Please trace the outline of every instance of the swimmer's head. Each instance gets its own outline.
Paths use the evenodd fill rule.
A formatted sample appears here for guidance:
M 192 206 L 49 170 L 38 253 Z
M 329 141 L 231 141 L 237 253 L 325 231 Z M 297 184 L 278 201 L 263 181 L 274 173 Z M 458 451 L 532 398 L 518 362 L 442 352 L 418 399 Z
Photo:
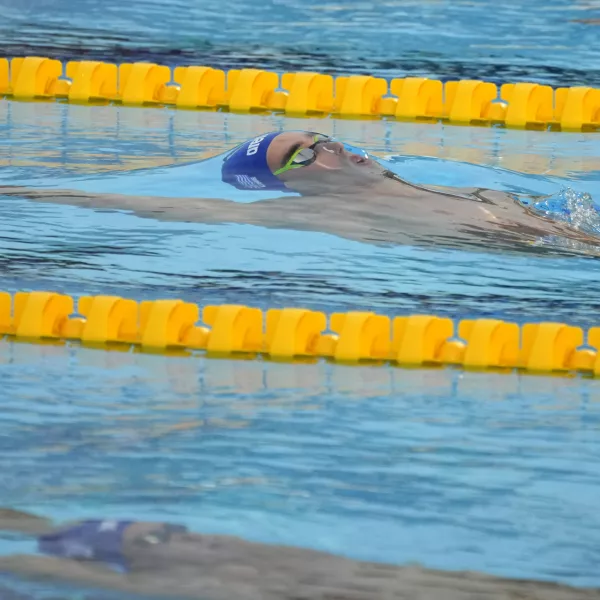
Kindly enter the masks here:
M 337 141 L 325 135 L 312 132 L 276 132 L 260 136 L 234 149 L 224 160 L 222 171 L 222 179 L 239 189 L 272 191 L 295 192 L 305 195 L 331 194 L 352 191 L 373 185 L 381 180 L 384 169 L 364 152 Z
M 281 135 L 279 132 L 273 132 L 255 138 L 237 147 L 225 157 L 222 167 L 222 180 L 238 189 L 245 190 L 280 191 L 288 191 L 283 181 L 273 174 L 267 159 L 268 150 L 274 139 Z

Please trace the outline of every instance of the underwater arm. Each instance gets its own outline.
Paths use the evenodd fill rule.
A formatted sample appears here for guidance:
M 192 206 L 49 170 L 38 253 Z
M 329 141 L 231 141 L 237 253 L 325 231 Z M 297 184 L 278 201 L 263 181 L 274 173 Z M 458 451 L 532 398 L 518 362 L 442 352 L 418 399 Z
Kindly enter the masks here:
M 12 186 L 0 186 L 0 196 L 23 198 L 39 202 L 67 205 L 105 210 L 121 210 L 131 212 L 137 216 L 165 221 L 191 222 L 216 224 L 235 223 L 277 228 L 303 229 L 321 231 L 326 224 L 319 217 L 323 211 L 324 199 L 319 199 L 317 206 L 312 205 L 308 199 L 292 199 L 288 197 L 278 199 L 258 201 L 251 203 L 241 203 L 223 199 L 211 198 L 177 198 L 98 193 L 69 190 L 42 189 Z M 327 221 L 331 226 L 335 221 Z
M 129 573 L 117 573 L 99 563 L 43 556 L 17 555 L 0 557 L 0 573 L 8 573 L 22 577 L 85 585 L 153 597 L 213 600 L 381 600 L 396 598 L 426 598 L 430 600 L 469 600 L 476 597 L 506 600 L 517 598 L 524 600 L 600 600 L 600 589 L 578 589 L 555 583 L 512 579 L 471 572 L 453 572 L 433 570 L 414 565 L 406 566 L 367 562 L 310 549 L 253 542 L 230 536 L 191 534 L 184 541 L 188 558 L 182 560 L 181 553 L 157 546 L 156 551 L 136 550 L 135 544 L 130 547 L 128 555 L 133 570 Z
M 98 193 L 72 190 L 43 189 L 12 186 L 0 186 L 0 196 L 23 198 L 43 203 L 60 204 L 104 210 L 121 210 L 131 212 L 137 216 L 165 221 L 192 222 L 218 224 L 232 223 L 256 225 L 267 227 L 320 230 L 316 220 L 307 213 L 305 203 L 299 204 L 288 198 L 242 203 L 216 198 L 179 198 Z
M 67 559 L 43 556 L 27 555 L 0 556 L 0 572 L 29 577 L 62 581 L 76 582 L 95 585 L 111 589 L 125 589 L 129 587 L 123 576 L 100 565 L 92 563 L 85 563 Z
M 71 190 L 42 189 L 12 186 L 0 186 L 0 196 L 5 196 L 23 198 L 45 203 L 62 204 L 88 208 L 131 211 L 139 216 L 172 221 L 195 221 L 208 223 L 221 222 L 233 222 L 237 221 L 245 205 L 222 199 L 192 198 L 175 198 L 99 193 Z
M 114 590 L 144 597 L 177 598 L 184 600 L 233 600 L 293 600 L 288 594 L 265 595 L 262 586 L 240 582 L 238 578 L 223 579 L 210 572 L 198 574 L 194 568 L 193 572 L 174 569 L 166 569 L 151 573 L 118 573 L 100 564 L 53 557 L 26 555 L 14 555 L 0 558 L 0 573 L 36 580 L 49 580 L 59 584 L 74 584 L 106 590 Z M 325 599 L 319 596 L 319 600 Z
M 245 203 L 213 198 L 172 198 L 83 192 L 71 190 L 57 190 L 10 186 L 0 186 L 0 197 L 14 197 L 49 203 L 63 204 L 97 209 L 126 211 L 140 217 L 164 221 L 191 222 L 209 224 L 245 224 L 269 228 L 319 232 L 374 245 L 389 244 L 487 249 L 498 247 L 517 251 L 541 236 L 552 233 L 596 246 L 599 240 L 560 224 L 529 213 L 505 192 L 468 188 L 461 190 L 454 188 L 454 194 L 431 191 L 432 197 L 425 203 L 400 197 L 288 197 Z M 477 203 L 467 196 L 476 192 L 481 197 Z M 450 196 L 459 202 L 454 202 L 443 196 Z M 504 231 L 504 235 L 490 235 Z
M 0 507 L 0 531 L 11 531 L 33 535 L 41 535 L 49 532 L 54 529 L 53 523 L 48 519 L 30 513 L 7 508 Z
M 0 557 L 0 572 L 23 577 L 118 591 L 150 597 L 204 600 L 337 600 L 383 600 L 395 598 L 438 600 L 469 600 L 476 598 L 539 600 L 600 600 L 600 589 L 574 588 L 559 583 L 505 578 L 473 572 L 440 571 L 414 566 L 398 566 L 361 562 L 332 556 L 333 562 L 321 553 L 308 551 L 316 556 L 303 559 L 297 554 L 279 562 L 274 556 L 266 555 L 257 560 L 227 564 L 228 557 L 224 556 L 224 563 L 199 569 L 167 569 L 152 573 L 119 574 L 95 565 L 66 559 L 21 555 Z M 273 546 L 273 551 L 282 550 Z

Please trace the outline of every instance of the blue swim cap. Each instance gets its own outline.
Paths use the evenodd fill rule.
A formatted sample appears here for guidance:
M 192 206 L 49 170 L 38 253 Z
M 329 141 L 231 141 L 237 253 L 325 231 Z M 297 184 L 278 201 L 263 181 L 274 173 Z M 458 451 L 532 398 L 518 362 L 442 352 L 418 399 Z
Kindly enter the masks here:
M 242 190 L 260 190 L 264 191 L 277 190 L 291 192 L 279 178 L 273 174 L 267 163 L 267 151 L 270 144 L 280 132 L 273 132 L 255 138 L 237 147 L 225 157 L 222 167 L 222 181 Z
M 123 537 L 126 529 L 133 523 L 132 521 L 88 520 L 57 531 L 42 535 L 38 539 L 38 550 L 42 553 L 56 557 L 83 560 L 97 560 L 122 570 L 126 570 L 126 561 L 123 551 Z

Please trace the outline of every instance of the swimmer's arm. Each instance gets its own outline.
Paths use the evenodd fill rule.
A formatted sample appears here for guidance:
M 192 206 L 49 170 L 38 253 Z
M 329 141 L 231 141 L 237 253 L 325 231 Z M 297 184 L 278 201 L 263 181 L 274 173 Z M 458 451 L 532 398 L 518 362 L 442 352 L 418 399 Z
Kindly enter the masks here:
M 73 583 L 149 597 L 214 600 L 259 600 L 272 599 L 274 596 L 263 594 L 259 586 L 249 585 L 242 581 L 228 581 L 222 577 L 196 573 L 196 569 L 191 572 L 180 572 L 175 569 L 158 570 L 153 573 L 146 572 L 121 574 L 95 563 L 52 557 L 28 555 L 13 555 L 0 558 L 0 573 L 10 574 L 33 579 L 50 580 L 60 583 Z
M 110 570 L 106 567 L 93 563 L 82 562 L 61 558 L 30 555 L 13 555 L 0 557 L 0 572 L 39 578 L 45 578 L 75 582 L 88 583 L 105 587 L 122 589 L 121 585 L 126 584 L 126 579 L 120 574 Z
M 250 203 L 242 203 L 216 198 L 177 198 L 98 193 L 70 190 L 41 189 L 12 186 L 0 186 L 0 196 L 24 198 L 40 202 L 108 210 L 121 210 L 131 212 L 137 216 L 165 221 L 192 222 L 217 224 L 230 223 L 257 225 L 268 227 L 294 226 L 295 221 L 302 223 L 307 220 L 306 210 L 300 210 L 288 197 Z M 307 226 L 310 230 L 314 225 Z
M 8 508 L 4 508 L 0 507 L 0 531 L 15 531 L 25 534 L 36 535 L 42 535 L 50 532 L 54 530 L 54 525 L 50 520 L 33 514 Z
M 399 213 L 394 198 L 374 212 L 364 201 L 349 203 L 343 197 L 310 197 L 294 198 L 286 197 L 245 204 L 221 199 L 193 198 L 173 198 L 93 193 L 69 190 L 56 190 L 0 186 L 0 202 L 2 196 L 11 196 L 43 202 L 109 210 L 120 210 L 130 212 L 136 216 L 164 221 L 191 222 L 209 224 L 246 224 L 278 229 L 290 229 L 300 231 L 316 231 L 370 244 L 391 243 L 428 245 L 435 242 L 431 220 L 424 221 L 422 209 L 416 211 L 411 222 L 405 211 Z M 504 204 L 516 208 L 514 202 Z M 487 205 L 481 204 L 482 209 Z
M 28 199 L 40 202 L 108 210 L 122 210 L 132 212 L 139 216 L 164 220 L 210 222 L 237 222 L 240 218 L 246 205 L 223 199 L 195 198 L 176 198 L 99 193 L 71 190 L 42 189 L 12 186 L 0 186 L 0 196 L 8 196 Z
M 8 186 L 0 186 L 0 202 L 3 196 L 12 196 L 42 202 L 108 210 L 124 210 L 141 217 L 164 221 L 191 222 L 209 224 L 245 224 L 277 229 L 290 229 L 300 231 L 313 231 L 335 235 L 347 239 L 371 244 L 390 243 L 402 244 L 415 243 L 417 234 L 406 227 L 407 216 L 402 213 L 402 223 L 389 221 L 388 215 L 398 211 L 388 206 L 382 214 L 373 215 L 363 202 L 348 204 L 344 198 L 307 197 L 297 198 L 286 197 L 259 201 L 247 204 L 219 199 L 191 198 L 172 198 L 93 193 L 70 190 L 58 190 Z M 426 237 L 420 234 L 418 244 L 428 244 L 435 240 L 432 236 Z
M 288 197 L 248 203 L 240 203 L 229 200 L 212 198 L 175 198 L 98 193 L 70 190 L 45 189 L 11 186 L 0 186 L 0 196 L 7 196 L 30 199 L 39 202 L 109 210 L 121 210 L 131 212 L 137 216 L 165 221 L 192 222 L 216 224 L 229 223 L 245 224 L 276 228 L 283 227 L 291 227 L 297 229 L 315 229 L 314 215 L 307 208 L 311 201 L 302 198 L 302 205 L 298 206 L 296 202 Z M 320 206 L 326 205 L 322 198 L 317 200 Z
M 146 582 L 140 581 L 138 576 L 120 574 L 98 564 L 53 557 L 26 555 L 13 555 L 0 558 L 0 573 L 6 573 L 35 579 L 50 580 L 61 582 L 76 583 L 131 593 L 143 593 L 154 595 L 161 590 L 155 579 Z

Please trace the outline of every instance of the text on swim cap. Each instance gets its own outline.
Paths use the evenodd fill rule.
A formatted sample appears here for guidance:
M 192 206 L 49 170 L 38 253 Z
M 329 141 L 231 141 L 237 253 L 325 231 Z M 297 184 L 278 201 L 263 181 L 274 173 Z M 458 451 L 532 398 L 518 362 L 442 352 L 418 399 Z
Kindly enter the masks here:
M 249 145 L 246 154 L 247 156 L 254 155 L 258 150 L 261 141 L 264 140 L 266 136 L 261 136 L 252 140 Z
M 260 189 L 266 186 L 255 177 L 246 175 L 235 175 L 235 178 L 238 183 L 243 186 L 247 189 Z

